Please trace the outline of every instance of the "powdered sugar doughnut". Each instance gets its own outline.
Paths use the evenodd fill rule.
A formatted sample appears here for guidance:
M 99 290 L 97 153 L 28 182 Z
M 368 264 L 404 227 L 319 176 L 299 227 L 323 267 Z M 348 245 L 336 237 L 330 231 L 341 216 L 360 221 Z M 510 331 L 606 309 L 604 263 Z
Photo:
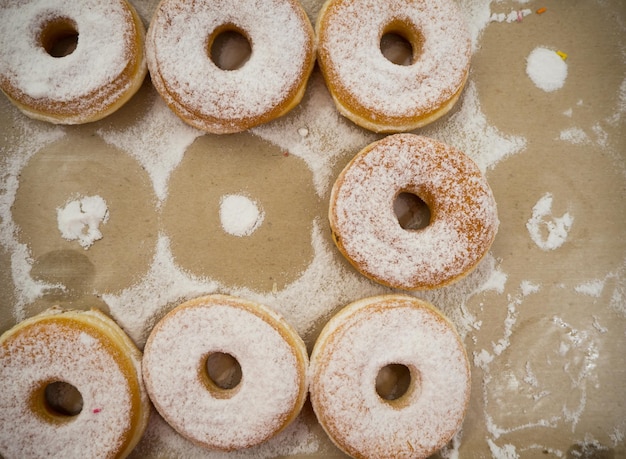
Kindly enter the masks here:
M 238 0 L 222 0 L 207 2 L 192 2 L 181 0 L 161 0 L 150 25 L 147 38 L 148 64 L 154 86 L 174 112 L 187 123 L 199 129 L 218 134 L 239 132 L 285 114 L 300 102 L 315 61 L 314 32 L 306 14 L 297 0 L 265 0 L 254 2 L 242 2 Z M 224 32 L 234 32 L 246 38 L 251 48 L 250 58 L 242 67 L 233 70 L 221 69 L 210 56 L 214 40 Z
M 413 297 L 402 295 L 389 295 L 362 299 L 345 307 L 326 324 L 316 342 L 311 356 L 310 375 L 310 396 L 313 408 L 320 423 L 331 439 L 341 450 L 353 457 L 362 458 L 386 457 L 401 458 L 425 458 L 443 447 L 461 426 L 468 405 L 470 393 L 470 368 L 463 345 L 452 324 L 429 304 Z M 408 382 L 399 392 L 390 396 L 381 390 L 381 382 L 393 366 L 404 368 Z
M 230 296 L 213 295 L 195 299 L 180 305 L 165 316 L 150 333 L 144 352 L 144 378 L 151 400 L 164 419 L 183 436 L 204 447 L 228 451 L 253 446 L 270 438 L 288 425 L 300 412 L 307 394 L 306 371 L 309 363 L 305 345 L 294 329 L 277 314 L 264 306 Z M 233 376 L 237 371 L 223 364 L 226 384 L 208 370 L 213 357 L 228 358 L 239 365 L 241 374 Z
M 461 93 L 468 75 L 471 52 L 470 37 L 457 6 L 453 0 L 396 0 L 390 1 L 364 0 L 327 0 L 319 14 L 316 26 L 318 41 L 318 62 L 337 107 L 342 114 L 360 126 L 376 132 L 397 132 L 411 130 L 430 123 L 448 112 L 456 102 Z M 411 65 L 397 65 L 386 58 L 381 51 L 381 38 L 388 34 L 398 34 L 411 44 L 413 58 Z
M 145 29 L 141 20 L 132 6 L 124 0 L 87 0 L 77 3 L 70 0 L 0 0 L 0 88 L 21 111 L 33 118 L 59 124 L 80 124 L 98 120 L 114 112 L 129 100 L 141 86 L 147 71 L 143 50 Z
M 65 457 L 122 458 L 128 455 L 142 436 L 147 424 L 150 406 L 141 375 L 141 354 L 132 341 L 112 319 L 98 311 L 64 311 L 54 308 L 18 324 L 0 337 L 0 452 L 4 458 L 41 457 Z M 57 402 L 76 401 L 76 410 L 68 404 Z M 76 392 L 81 395 L 74 398 L 62 395 Z
M 486 179 L 473 161 L 461 152 L 436 140 L 412 134 L 395 134 L 369 145 L 353 158 L 338 177 L 331 191 L 329 217 L 333 238 L 338 248 L 357 270 L 371 279 L 391 287 L 412 290 L 440 287 L 460 278 L 472 270 L 488 251 L 495 237 L 499 225 L 495 200 Z M 430 209 L 430 223 L 425 228 L 413 230 L 402 228 L 392 206 L 400 193 L 410 193 L 420 198 Z

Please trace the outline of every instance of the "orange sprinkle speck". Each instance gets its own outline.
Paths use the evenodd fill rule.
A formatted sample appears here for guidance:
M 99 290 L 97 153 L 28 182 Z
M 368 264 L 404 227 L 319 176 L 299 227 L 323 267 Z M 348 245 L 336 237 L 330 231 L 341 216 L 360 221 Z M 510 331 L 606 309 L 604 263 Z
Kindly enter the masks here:
M 540 8 L 535 12 L 538 14 L 542 14 L 547 11 L 547 8 L 546 7 L 542 7 Z

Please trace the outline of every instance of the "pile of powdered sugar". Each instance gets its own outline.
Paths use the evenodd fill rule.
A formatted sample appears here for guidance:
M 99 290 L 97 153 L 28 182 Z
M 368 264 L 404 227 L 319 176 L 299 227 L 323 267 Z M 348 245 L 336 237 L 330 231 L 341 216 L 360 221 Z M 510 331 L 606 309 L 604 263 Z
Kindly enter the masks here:
M 246 196 L 234 194 L 230 194 L 222 197 L 220 201 L 220 219 L 222 227 L 226 233 L 239 237 L 249 236 L 262 224 L 264 217 L 264 212 L 260 209 L 255 201 Z
M 103 237 L 100 228 L 100 224 L 106 224 L 109 216 L 107 205 L 103 198 L 97 195 L 95 196 L 87 196 L 67 202 L 64 206 L 57 209 L 57 219 L 59 231 L 64 239 L 71 241 L 77 240 L 84 249 L 88 249 L 93 243 Z
M 565 61 L 556 51 L 543 47 L 536 47 L 529 55 L 527 59 L 526 73 L 537 87 L 547 92 L 552 92 L 562 88 L 565 83 L 567 76 L 567 65 Z

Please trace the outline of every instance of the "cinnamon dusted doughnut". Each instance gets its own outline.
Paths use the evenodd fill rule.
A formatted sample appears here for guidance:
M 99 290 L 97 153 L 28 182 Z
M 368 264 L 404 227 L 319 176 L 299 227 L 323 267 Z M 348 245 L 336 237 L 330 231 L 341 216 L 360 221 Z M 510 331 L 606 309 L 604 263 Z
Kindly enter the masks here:
M 211 133 L 219 134 L 239 132 L 284 115 L 300 102 L 315 61 L 314 30 L 300 3 L 296 0 L 265 0 L 254 2 L 243 2 L 239 0 L 220 0 L 208 2 L 195 2 L 183 0 L 161 0 L 150 25 L 147 38 L 148 65 L 154 86 L 172 110 L 183 120 L 192 126 Z M 220 69 L 212 53 L 215 40 L 225 33 L 233 33 L 243 37 L 250 43 L 251 53 L 247 62 L 237 69 Z
M 374 281 L 391 287 L 412 290 L 441 287 L 462 277 L 472 270 L 488 251 L 495 237 L 499 225 L 495 200 L 486 179 L 473 161 L 462 152 L 436 140 L 412 134 L 395 134 L 369 145 L 356 155 L 339 175 L 331 191 L 329 217 L 333 238 L 338 248 L 357 270 Z M 418 196 L 430 209 L 430 222 L 426 227 L 419 229 L 403 229 L 393 209 L 394 202 L 402 192 Z
M 97 310 L 83 311 L 63 311 L 57 308 L 52 308 L 15 326 L 0 337 L 0 454 L 7 459 L 29 457 L 88 457 L 99 458 L 126 457 L 138 442 L 146 427 L 150 409 L 148 397 L 144 389 L 141 372 L 141 354 L 132 341 L 112 319 Z
M 460 428 L 468 405 L 470 393 L 470 368 L 463 345 L 453 325 L 431 305 L 413 297 L 402 295 L 388 295 L 362 299 L 345 307 L 326 324 L 316 342 L 311 356 L 310 375 L 310 396 L 313 408 L 320 423 L 331 439 L 343 451 L 354 458 L 425 458 L 442 448 Z M 398 384 L 390 376 L 398 376 Z
M 269 439 L 288 425 L 300 412 L 307 394 L 307 380 L 308 356 L 305 345 L 294 329 L 278 314 L 260 304 L 224 295 L 211 295 L 186 302 L 173 309 L 155 326 L 148 339 L 144 353 L 144 379 L 151 399 L 162 416 L 176 431 L 196 444 L 209 448 L 227 451 L 250 447 Z
M 129 100 L 141 86 L 147 71 L 143 50 L 144 42 L 144 27 L 134 8 L 125 0 L 85 0 L 78 3 L 70 0 L 0 0 L 0 88 L 21 111 L 32 118 L 59 124 L 80 124 L 98 120 L 114 112 Z
M 316 25 L 318 40 L 318 62 L 339 112 L 358 125 L 376 132 L 398 132 L 411 130 L 426 125 L 447 113 L 458 100 L 468 76 L 471 51 L 470 37 L 457 6 L 453 0 L 327 0 L 320 11 Z M 397 65 L 386 58 L 381 51 L 381 39 L 388 34 L 394 34 L 404 38 L 411 45 L 412 59 L 409 65 Z

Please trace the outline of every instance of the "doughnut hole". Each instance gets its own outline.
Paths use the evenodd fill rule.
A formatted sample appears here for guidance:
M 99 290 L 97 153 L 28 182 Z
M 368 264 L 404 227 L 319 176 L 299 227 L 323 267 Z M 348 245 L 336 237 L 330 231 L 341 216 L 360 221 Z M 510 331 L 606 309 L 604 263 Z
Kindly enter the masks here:
M 427 204 L 418 195 L 404 191 L 397 195 L 393 203 L 394 212 L 401 227 L 406 230 L 419 230 L 427 227 L 430 223 L 431 217 L 431 213 Z
M 397 408 L 405 407 L 413 395 L 420 395 L 415 393 L 420 390 L 421 384 L 421 378 L 419 373 L 415 367 L 396 363 L 392 363 L 382 367 L 379 371 L 376 378 L 375 387 L 377 394 L 384 402 L 388 403 Z
M 409 66 L 417 62 L 422 52 L 424 38 L 420 31 L 411 23 L 407 21 L 396 20 L 387 25 L 383 30 L 380 39 L 380 50 L 385 58 L 396 65 Z
M 217 398 L 231 398 L 236 392 L 242 379 L 242 372 L 241 367 L 237 359 L 228 353 L 218 352 L 214 352 L 207 355 L 202 364 L 201 373 L 202 378 L 206 386 L 213 396 Z
M 63 381 L 49 381 L 43 383 L 33 394 L 31 401 L 31 405 L 32 411 L 43 416 L 46 421 L 54 423 L 70 421 L 80 414 L 83 408 L 83 399 L 79 390 L 73 385 Z
M 207 49 L 208 55 L 212 62 L 220 69 L 229 71 L 238 69 L 244 66 L 251 56 L 252 52 L 252 48 L 250 40 L 245 32 L 232 24 L 226 24 L 217 28 L 208 38 Z
M 78 29 L 74 21 L 68 18 L 62 17 L 57 17 L 43 24 L 39 37 L 39 42 L 48 54 L 53 57 L 58 58 L 64 57 L 73 53 L 77 47 L 79 34 Z

